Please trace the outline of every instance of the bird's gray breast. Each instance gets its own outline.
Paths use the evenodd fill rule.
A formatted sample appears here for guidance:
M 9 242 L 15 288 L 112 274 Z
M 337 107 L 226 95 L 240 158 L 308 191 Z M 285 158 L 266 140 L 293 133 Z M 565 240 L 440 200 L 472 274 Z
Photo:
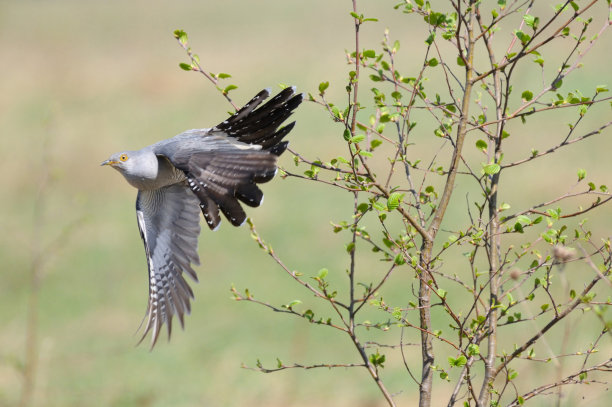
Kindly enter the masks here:
M 183 172 L 172 165 L 168 159 L 163 156 L 157 156 L 158 164 L 158 171 L 157 176 L 154 182 L 154 188 L 160 188 L 166 186 L 175 184 L 184 181 L 186 178 Z
M 140 190 L 151 190 L 160 188 L 178 183 L 184 181 L 186 178 L 183 172 L 175 167 L 164 156 L 153 156 L 148 165 L 141 165 L 137 171 L 128 172 L 124 174 L 129 183 Z

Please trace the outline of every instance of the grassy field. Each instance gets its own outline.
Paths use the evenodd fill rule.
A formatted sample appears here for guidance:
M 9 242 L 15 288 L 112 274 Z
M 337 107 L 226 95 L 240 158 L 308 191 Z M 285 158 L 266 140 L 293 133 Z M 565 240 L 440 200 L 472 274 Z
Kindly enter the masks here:
M 210 127 L 224 119 L 229 106 L 203 77 L 179 70 L 178 63 L 187 60 L 171 33 L 178 27 L 189 32 L 191 44 L 209 71 L 231 73 L 238 88 L 232 95 L 241 104 L 262 88 L 293 83 L 300 91 L 316 93 L 320 81 L 331 81 L 330 97 L 344 101 L 345 50 L 351 48 L 353 34 L 348 2 L 315 0 L 300 2 L 282 0 L 203 2 L 100 1 L 0 1 L 0 149 L 1 153 L 0 254 L 0 406 L 16 405 L 22 388 L 27 310 L 33 266 L 41 270 L 38 332 L 39 358 L 33 405 L 38 406 L 377 406 L 382 405 L 377 389 L 363 370 L 293 370 L 267 375 L 240 368 L 242 363 L 253 367 L 258 359 L 272 367 L 277 356 L 287 363 L 359 362 L 347 338 L 256 306 L 231 300 L 230 285 L 251 290 L 258 299 L 279 305 L 297 298 L 309 303 L 310 296 L 294 284 L 252 240 L 246 227 L 235 229 L 225 223 L 215 234 L 204 229 L 200 239 L 200 283 L 193 287 L 196 298 L 184 332 L 176 329 L 169 345 L 163 339 L 151 353 L 147 346 L 133 347 L 139 338 L 134 333 L 145 312 L 147 289 L 146 264 L 134 212 L 135 191 L 116 172 L 98 165 L 112 153 L 125 149 L 136 149 L 192 128 Z M 348 258 L 342 254 L 346 236 L 331 234 L 329 222 L 351 218 L 351 197 L 306 181 L 277 179 L 265 186 L 265 205 L 249 212 L 261 234 L 293 268 L 313 276 L 323 267 L 329 268 L 332 280 L 341 285 Z M 508 188 L 521 187 L 524 195 L 510 198 L 518 205 L 560 192 L 558 180 L 574 179 L 578 167 L 586 168 L 597 184 L 612 184 L 612 133 L 608 132 L 575 148 L 503 181 Z M 405 72 L 420 66 L 424 37 L 406 16 L 393 10 L 393 1 L 362 1 L 366 13 L 382 20 L 363 29 L 363 48 L 378 48 L 386 26 L 405 49 L 416 49 L 401 56 Z M 310 157 L 329 158 L 344 152 L 340 127 L 332 125 L 320 107 L 306 102 L 295 115 L 298 123 L 290 137 L 292 148 Z M 611 42 L 608 35 L 584 61 L 586 69 L 577 71 L 568 87 L 610 84 Z M 413 405 L 416 389 L 397 360 L 389 362 L 389 382 L 401 405 Z M 533 147 L 548 145 L 546 136 L 565 125 L 552 121 L 531 126 L 526 142 L 518 143 L 509 154 L 524 156 Z M 609 206 L 590 214 L 597 220 L 594 231 L 605 237 L 612 226 Z M 592 406 L 610 405 L 610 392 L 586 395 Z M 450 215 L 449 227 L 465 208 L 458 203 Z M 610 117 L 609 106 L 598 111 L 599 123 Z M 546 182 L 524 183 L 535 174 Z M 292 165 L 288 154 L 281 159 L 284 166 Z M 364 262 L 364 274 L 377 264 Z M 526 84 L 536 82 L 526 71 Z M 459 201 L 463 202 L 465 192 L 459 187 Z M 402 295 L 403 287 L 388 295 Z

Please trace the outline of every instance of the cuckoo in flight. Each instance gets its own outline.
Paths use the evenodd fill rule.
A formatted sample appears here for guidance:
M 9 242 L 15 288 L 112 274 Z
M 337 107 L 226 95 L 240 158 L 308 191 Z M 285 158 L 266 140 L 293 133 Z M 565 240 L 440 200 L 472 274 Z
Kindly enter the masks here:
M 190 313 L 190 301 L 193 297 L 193 292 L 185 280 L 184 273 L 197 282 L 197 275 L 191 264 L 198 265 L 197 241 L 200 230 L 199 215 L 201 211 L 208 226 L 214 231 L 221 222 L 220 211 L 234 227 L 243 224 L 246 218 L 242 203 L 252 207 L 260 206 L 264 195 L 257 185 L 271 180 L 277 172 L 277 158 L 287 149 L 288 142 L 282 140 L 294 126 L 295 122 L 280 126 L 302 102 L 302 94 L 295 94 L 295 88 L 290 86 L 262 105 L 263 101 L 269 97 L 269 90 L 263 90 L 228 119 L 212 128 L 191 130 L 139 150 L 116 153 L 102 163 L 119 171 L 131 185 L 138 189 L 136 205 L 137 219 L 147 258 L 149 275 L 149 296 L 143 340 L 151 330 L 151 347 L 155 345 L 163 324 L 167 325 L 168 337 L 171 333 L 172 317 L 176 314 L 183 327 L 185 313 Z

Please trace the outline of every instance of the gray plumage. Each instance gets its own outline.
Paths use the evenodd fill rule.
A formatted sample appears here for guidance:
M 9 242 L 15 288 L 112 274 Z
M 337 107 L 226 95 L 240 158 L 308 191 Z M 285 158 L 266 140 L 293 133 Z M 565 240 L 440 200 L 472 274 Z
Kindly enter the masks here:
M 120 172 L 131 185 L 138 189 L 136 207 L 138 224 L 145 249 L 149 273 L 149 298 L 142 341 L 151 330 L 151 348 L 155 345 L 162 327 L 166 323 L 169 338 L 175 313 L 184 327 L 184 314 L 189 314 L 193 292 L 183 277 L 184 272 L 197 283 L 197 274 L 191 265 L 198 265 L 197 240 L 200 232 L 199 215 L 201 210 L 209 227 L 215 231 L 221 221 L 220 211 L 235 227 L 244 223 L 246 216 L 240 202 L 252 207 L 260 206 L 264 195 L 256 184 L 270 181 L 276 173 L 278 156 L 284 152 L 289 142 L 281 141 L 291 130 L 296 122 L 280 127 L 302 101 L 302 94 L 295 94 L 295 87 L 285 89 L 260 107 L 261 103 L 269 97 L 269 90 L 263 90 L 233 115 L 218 125 L 208 129 L 194 129 L 136 151 L 126 151 L 114 154 L 101 164 L 111 166 Z

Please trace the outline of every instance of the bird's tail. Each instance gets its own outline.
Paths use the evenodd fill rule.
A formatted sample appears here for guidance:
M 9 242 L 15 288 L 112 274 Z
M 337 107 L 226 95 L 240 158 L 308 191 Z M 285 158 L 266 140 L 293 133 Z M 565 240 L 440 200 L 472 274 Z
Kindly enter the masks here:
M 296 122 L 292 122 L 278 129 L 281 125 L 303 101 L 303 94 L 295 94 L 295 86 L 286 88 L 263 105 L 260 104 L 269 97 L 270 93 L 269 89 L 265 89 L 260 92 L 233 115 L 213 128 L 212 130 L 221 131 L 243 143 L 260 145 L 264 149 L 277 156 L 283 153 L 287 147 L 288 142 L 282 142 L 283 138 L 289 133 Z

